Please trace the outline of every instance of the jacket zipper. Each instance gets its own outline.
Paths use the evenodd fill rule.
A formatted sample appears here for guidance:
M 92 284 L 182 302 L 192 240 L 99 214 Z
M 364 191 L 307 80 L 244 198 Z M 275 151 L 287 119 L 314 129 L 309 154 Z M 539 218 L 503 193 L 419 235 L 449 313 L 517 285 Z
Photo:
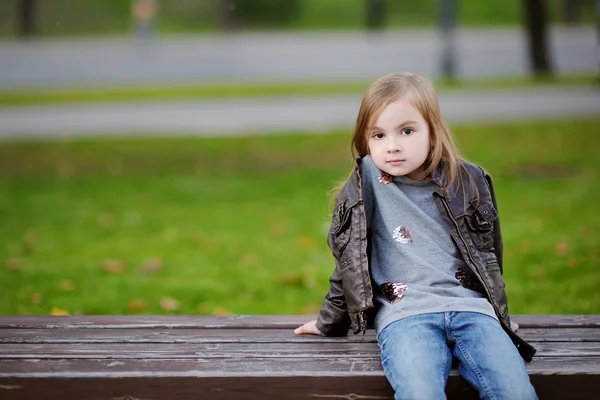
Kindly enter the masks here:
M 487 284 L 483 278 L 478 265 L 475 261 L 465 240 L 460 230 L 458 223 L 454 217 L 444 197 L 440 196 L 442 202 L 446 210 L 448 215 L 455 225 L 459 236 L 464 245 L 470 260 L 476 268 L 476 272 L 480 281 L 485 289 L 487 295 L 490 300 L 492 299 L 491 292 Z M 494 301 L 490 301 L 497 315 L 502 316 L 498 309 Z

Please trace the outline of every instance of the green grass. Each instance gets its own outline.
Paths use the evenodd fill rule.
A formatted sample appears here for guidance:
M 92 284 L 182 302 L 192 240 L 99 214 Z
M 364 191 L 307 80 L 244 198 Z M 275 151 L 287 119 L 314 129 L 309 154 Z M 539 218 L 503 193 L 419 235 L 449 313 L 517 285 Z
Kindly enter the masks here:
M 327 191 L 349 171 L 348 132 L 317 135 L 297 135 L 233 138 L 141 139 L 0 143 L 0 314 L 46 314 L 63 310 L 73 314 L 182 313 L 296 314 L 316 312 L 326 291 L 333 261 L 325 242 L 329 219 Z M 505 242 L 505 273 L 512 313 L 600 313 L 600 216 L 596 210 L 600 200 L 600 158 L 596 157 L 600 142 L 600 120 L 575 120 L 558 122 L 455 127 L 456 140 L 468 158 L 483 165 L 494 175 Z
M 39 34 L 44 37 L 76 35 L 127 34 L 131 29 L 129 0 L 53 0 L 39 2 L 39 9 L 37 17 Z M 299 0 L 300 5 L 294 16 L 288 20 L 279 17 L 284 12 L 277 12 L 267 8 L 275 18 L 262 24 L 245 22 L 238 14 L 237 18 L 240 26 L 246 29 L 364 29 L 364 8 L 365 0 Z M 158 23 L 159 33 L 180 33 L 213 31 L 218 29 L 218 0 L 169 0 L 160 2 L 160 18 Z M 522 21 L 522 0 L 462 0 L 457 2 L 458 22 L 460 26 L 520 25 Z M 404 1 L 388 0 L 387 26 L 392 28 L 415 27 L 429 27 L 438 24 L 438 0 Z M 16 1 L 2 1 L 0 5 L 0 35 L 7 36 L 15 33 L 16 19 Z M 583 0 L 580 13 L 584 23 L 592 23 L 594 14 L 594 0 Z M 550 22 L 555 22 L 559 20 L 560 1 L 547 2 Z
M 38 104 L 95 102 L 148 101 L 179 99 L 209 99 L 229 97 L 278 96 L 307 95 L 362 94 L 371 82 L 364 82 L 315 83 L 259 84 L 232 85 L 224 84 L 219 85 L 151 86 L 127 87 L 76 87 L 0 90 L 0 106 L 12 106 Z M 434 84 L 438 90 L 499 90 L 517 88 L 530 88 L 598 85 L 598 78 L 594 73 L 565 75 L 549 78 L 508 77 L 450 82 L 439 80 Z

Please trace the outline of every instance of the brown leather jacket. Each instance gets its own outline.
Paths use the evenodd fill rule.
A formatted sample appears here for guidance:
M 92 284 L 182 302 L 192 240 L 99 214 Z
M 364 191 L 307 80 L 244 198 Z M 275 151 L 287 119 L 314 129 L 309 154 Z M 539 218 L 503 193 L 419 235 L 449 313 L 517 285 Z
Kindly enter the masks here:
M 485 295 L 492 305 L 501 324 L 526 361 L 530 361 L 536 350 L 511 330 L 504 281 L 502 275 L 502 240 L 495 196 L 491 178 L 481 167 L 464 161 L 464 169 L 461 174 L 465 190 L 460 187 L 458 178 L 451 187 L 445 189 L 448 177 L 443 168 L 437 168 L 431 176 L 439 187 L 434 193 L 435 202 L 441 214 L 443 222 L 470 268 L 466 275 L 460 280 L 462 284 Z M 355 170 L 345 184 L 336 201 L 328 241 L 337 264 L 330 279 L 330 289 L 321 308 L 316 327 L 325 335 L 332 336 L 346 335 L 350 326 L 355 334 L 363 332 L 372 325 L 375 309 L 369 263 L 370 239 L 362 197 L 359 157 L 356 162 Z

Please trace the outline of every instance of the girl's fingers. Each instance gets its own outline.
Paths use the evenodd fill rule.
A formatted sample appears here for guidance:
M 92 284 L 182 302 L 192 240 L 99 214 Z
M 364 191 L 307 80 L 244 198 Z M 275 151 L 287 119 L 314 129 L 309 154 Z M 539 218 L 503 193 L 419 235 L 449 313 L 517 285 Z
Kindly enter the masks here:
M 314 320 L 308 322 L 301 326 L 295 329 L 294 332 L 296 334 L 319 334 L 319 332 L 317 328 L 316 327 L 316 320 Z

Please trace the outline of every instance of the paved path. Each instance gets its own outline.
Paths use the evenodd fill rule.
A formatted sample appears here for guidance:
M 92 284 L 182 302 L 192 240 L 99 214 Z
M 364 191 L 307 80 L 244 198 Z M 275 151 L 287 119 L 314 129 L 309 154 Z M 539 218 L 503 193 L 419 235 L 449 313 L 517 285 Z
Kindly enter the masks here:
M 150 135 L 174 136 L 181 135 L 215 136 L 304 131 L 320 132 L 341 128 L 349 129 L 353 126 L 360 103 L 360 95 L 344 95 L 340 96 L 305 97 L 301 96 L 166 102 L 58 105 L 0 108 L 0 140 L 36 137 Z M 446 120 L 452 123 L 468 123 L 522 119 L 542 119 L 600 115 L 600 88 L 560 88 L 495 91 L 483 93 L 473 92 L 442 92 L 440 99 L 441 108 Z
M 223 82 L 326 81 L 369 81 L 383 74 L 402 70 L 425 73 L 433 77 L 438 76 L 441 42 L 436 31 L 431 29 L 410 29 L 371 33 L 362 31 L 326 32 L 282 32 L 168 37 L 144 44 L 125 38 L 110 38 L 46 40 L 30 42 L 0 41 L 0 88 L 28 86 L 150 84 Z M 519 28 L 500 29 L 461 29 L 456 32 L 456 47 L 458 75 L 464 78 L 516 75 L 524 75 L 528 72 L 527 48 L 523 30 Z M 550 54 L 559 72 L 597 71 L 598 67 L 598 42 L 593 27 L 569 28 L 553 27 L 550 37 Z

